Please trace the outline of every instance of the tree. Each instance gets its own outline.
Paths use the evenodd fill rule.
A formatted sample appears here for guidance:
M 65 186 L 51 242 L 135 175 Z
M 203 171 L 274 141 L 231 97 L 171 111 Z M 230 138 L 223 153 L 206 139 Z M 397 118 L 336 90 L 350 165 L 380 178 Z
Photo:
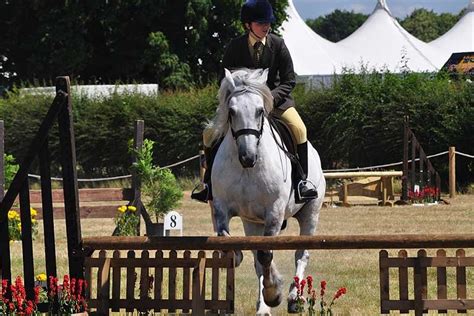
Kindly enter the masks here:
M 449 13 L 443 13 L 439 15 L 431 10 L 421 8 L 419 9 L 415 9 L 411 14 L 401 21 L 401 25 L 410 33 L 422 41 L 429 42 L 437 38 L 442 35 L 455 25 L 458 19 L 458 17 Z
M 0 85 L 24 82 L 49 81 L 60 75 L 70 75 L 76 80 L 88 83 L 143 82 L 159 82 L 162 88 L 173 88 L 190 86 L 194 82 L 200 85 L 215 80 L 226 43 L 243 31 L 240 21 L 240 10 L 243 0 L 183 0 L 79 1 L 12 1 L 0 0 Z M 285 12 L 287 0 L 280 1 L 272 0 L 277 18 L 274 29 L 278 27 L 286 17 Z
M 333 42 L 337 42 L 345 38 L 351 34 L 365 22 L 368 17 L 369 16 L 361 13 L 356 13 L 353 11 L 343 11 L 336 9 L 335 11 L 327 15 L 319 17 L 316 19 L 307 19 L 306 22 L 314 31 L 323 37 Z

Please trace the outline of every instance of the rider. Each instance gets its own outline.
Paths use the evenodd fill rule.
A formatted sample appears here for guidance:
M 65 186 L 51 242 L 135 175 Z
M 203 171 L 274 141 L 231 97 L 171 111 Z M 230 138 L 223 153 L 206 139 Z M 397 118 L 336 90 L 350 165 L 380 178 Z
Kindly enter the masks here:
M 247 68 L 251 69 L 262 68 L 269 68 L 267 84 L 271 91 L 274 101 L 274 108 L 272 115 L 279 117 L 287 124 L 296 140 L 298 159 L 301 166 L 298 173 L 298 200 L 303 202 L 317 197 L 317 191 L 311 183 L 306 181 L 308 170 L 308 148 L 306 128 L 294 106 L 294 101 L 290 94 L 296 83 L 292 59 L 283 39 L 271 33 L 270 25 L 275 19 L 272 7 L 268 0 L 246 0 L 241 9 L 241 20 L 246 30 L 245 34 L 232 40 L 227 47 L 223 57 L 219 79 L 219 83 L 224 76 L 224 69 Z M 191 198 L 204 202 L 212 199 L 211 176 L 212 163 L 218 146 L 210 141 L 212 132 L 205 128 L 203 135 L 204 148 L 206 159 L 206 170 L 203 181 L 205 186 L 201 192 L 193 192 Z

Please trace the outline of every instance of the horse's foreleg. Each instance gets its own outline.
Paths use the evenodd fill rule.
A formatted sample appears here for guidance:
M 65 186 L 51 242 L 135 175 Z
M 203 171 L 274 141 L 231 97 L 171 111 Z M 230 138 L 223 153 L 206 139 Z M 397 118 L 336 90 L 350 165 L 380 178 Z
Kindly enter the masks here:
M 316 207 L 314 202 L 310 202 L 302 208 L 295 216 L 299 224 L 300 228 L 300 236 L 308 235 L 313 236 L 316 232 L 317 226 L 319 218 L 319 211 Z M 295 274 L 301 281 L 305 276 L 305 270 L 308 264 L 310 256 L 308 250 L 304 249 L 300 249 L 295 252 Z M 297 290 L 296 285 L 292 281 L 288 298 L 288 312 L 292 313 L 296 312 L 296 306 Z
M 283 284 L 281 276 L 279 273 L 273 260 L 273 252 L 270 250 L 257 250 L 257 260 L 261 265 L 263 273 L 263 295 L 265 303 L 269 306 L 274 307 L 279 305 L 282 300 L 282 288 Z M 263 233 L 264 236 L 274 236 L 279 235 L 284 218 L 282 214 L 274 214 L 276 213 L 267 215 L 264 226 Z M 273 208 L 274 210 L 281 208 Z
M 229 213 L 225 208 L 219 206 L 219 203 L 214 203 L 213 208 L 214 227 L 216 232 L 218 236 L 231 237 L 230 233 L 229 224 L 230 220 Z M 234 254 L 235 262 L 236 267 L 240 266 L 243 259 L 243 254 L 241 250 L 234 250 Z

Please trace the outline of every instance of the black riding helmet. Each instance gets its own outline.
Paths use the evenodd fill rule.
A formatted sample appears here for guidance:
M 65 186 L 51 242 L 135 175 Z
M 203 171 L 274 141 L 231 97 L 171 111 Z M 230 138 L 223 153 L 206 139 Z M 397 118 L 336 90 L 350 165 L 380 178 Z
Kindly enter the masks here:
M 247 0 L 243 5 L 241 9 L 241 21 L 244 23 L 249 23 L 253 22 L 262 23 L 273 23 L 275 20 L 275 18 L 271 4 L 266 0 Z

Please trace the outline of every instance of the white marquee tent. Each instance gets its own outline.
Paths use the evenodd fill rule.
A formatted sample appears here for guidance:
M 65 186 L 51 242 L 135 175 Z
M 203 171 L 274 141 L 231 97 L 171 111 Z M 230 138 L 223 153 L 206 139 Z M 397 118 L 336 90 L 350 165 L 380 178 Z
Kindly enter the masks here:
M 351 58 L 342 62 L 345 66 L 358 69 L 361 62 L 371 68 L 382 69 L 386 68 L 390 71 L 395 73 L 403 71 L 406 66 L 409 71 L 421 72 L 430 71 L 437 71 L 444 63 L 442 54 L 437 50 L 408 33 L 391 14 L 384 0 L 379 0 L 373 12 L 364 24 L 352 34 L 348 37 L 337 43 L 338 46 L 352 52 Z
M 288 19 L 282 25 L 281 29 L 283 37 L 292 57 L 296 74 L 300 76 L 315 75 L 332 75 L 335 73 L 340 73 L 342 69 L 340 62 L 342 58 L 342 54 L 336 44 L 325 39 L 314 32 L 297 13 L 296 9 L 291 0 L 287 9 Z
M 431 72 L 438 71 L 444 64 L 454 50 L 474 51 L 474 0 L 470 0 L 467 14 L 448 32 L 437 40 L 428 44 L 414 37 L 405 30 L 392 15 L 385 0 L 378 0 L 374 10 L 368 19 L 363 25 L 347 38 L 337 43 L 333 43 L 321 37 L 309 28 L 297 12 L 291 0 L 289 0 L 289 5 L 287 9 L 288 20 L 283 23 L 281 32 L 284 39 L 292 56 L 296 72 L 299 76 L 308 77 L 326 77 L 336 74 L 340 74 L 345 67 L 359 72 L 362 65 L 371 69 L 386 69 L 395 73 L 405 70 L 420 72 Z
M 468 7 L 467 7 L 465 15 L 460 19 L 456 25 L 443 35 L 437 39 L 429 43 L 433 47 L 440 50 L 443 54 L 445 61 L 450 57 L 452 53 L 467 52 L 474 52 L 474 0 L 470 0 Z

